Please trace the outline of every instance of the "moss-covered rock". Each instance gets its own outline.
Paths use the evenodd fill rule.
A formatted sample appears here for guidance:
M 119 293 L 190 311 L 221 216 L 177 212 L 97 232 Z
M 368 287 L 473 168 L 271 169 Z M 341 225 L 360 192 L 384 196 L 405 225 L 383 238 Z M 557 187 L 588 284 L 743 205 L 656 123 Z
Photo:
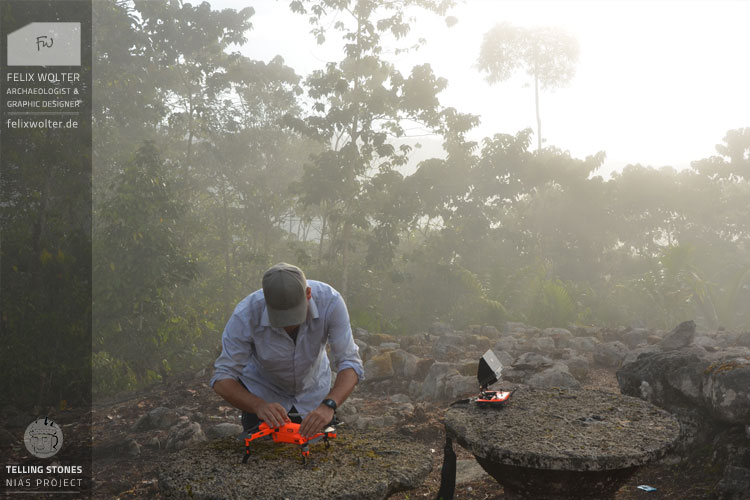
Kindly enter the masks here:
M 392 362 L 391 353 L 389 352 L 378 354 L 369 359 L 364 365 L 365 375 L 369 382 L 387 379 L 394 376 L 394 370 Z
M 252 442 L 251 458 L 243 465 L 244 443 L 236 439 L 228 438 L 196 446 L 175 454 L 166 461 L 159 474 L 159 488 L 165 498 L 214 500 L 244 498 L 259 500 L 353 500 L 384 499 L 395 492 L 414 488 L 422 482 L 432 468 L 432 454 L 424 445 L 378 432 L 359 432 L 347 431 L 342 433 L 327 447 L 322 443 L 311 445 L 307 464 L 303 464 L 299 446 L 258 440 Z

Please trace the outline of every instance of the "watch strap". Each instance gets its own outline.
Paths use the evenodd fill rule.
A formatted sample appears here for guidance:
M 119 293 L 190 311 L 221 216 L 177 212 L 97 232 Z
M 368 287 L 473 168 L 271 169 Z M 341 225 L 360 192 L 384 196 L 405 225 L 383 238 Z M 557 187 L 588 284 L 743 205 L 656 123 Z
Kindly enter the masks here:
M 335 411 L 337 408 L 337 403 L 333 400 L 329 398 L 325 399 L 320 403 L 329 407 Z

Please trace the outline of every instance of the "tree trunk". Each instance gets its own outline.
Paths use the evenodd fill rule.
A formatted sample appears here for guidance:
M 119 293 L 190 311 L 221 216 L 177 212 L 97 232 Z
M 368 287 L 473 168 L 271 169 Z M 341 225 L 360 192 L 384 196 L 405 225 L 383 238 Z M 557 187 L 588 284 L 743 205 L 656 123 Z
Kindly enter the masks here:
M 539 88 L 538 77 L 535 73 L 535 100 L 536 108 L 537 130 L 538 146 L 537 150 L 541 151 L 542 147 L 542 143 L 541 122 L 539 104 Z
M 324 212 L 322 218 L 322 222 L 320 234 L 318 253 L 318 265 L 322 267 L 323 248 L 324 238 L 326 230 L 327 220 L 327 213 Z
M 226 188 L 226 179 L 225 180 L 222 175 L 222 188 L 221 192 L 222 200 L 222 216 L 223 220 L 222 229 L 222 235 L 224 250 L 225 267 L 224 286 L 224 291 L 223 295 L 225 304 L 230 304 L 231 270 L 231 258 L 230 253 L 231 251 L 229 223 L 229 215 Z
M 143 301 L 139 301 L 139 314 L 138 333 L 142 332 L 143 328 L 144 317 L 143 310 Z M 140 340 L 140 335 L 139 338 Z
M 342 269 L 341 294 L 345 301 L 347 300 L 348 284 L 348 258 L 349 238 L 351 223 L 346 221 L 343 229 L 342 242 L 343 246 L 342 253 Z

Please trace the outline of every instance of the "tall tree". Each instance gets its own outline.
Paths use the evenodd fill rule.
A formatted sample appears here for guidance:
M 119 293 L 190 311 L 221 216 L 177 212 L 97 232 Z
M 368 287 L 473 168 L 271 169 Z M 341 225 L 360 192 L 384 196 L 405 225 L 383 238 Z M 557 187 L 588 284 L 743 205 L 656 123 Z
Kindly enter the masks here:
M 556 28 L 550 27 L 543 27 L 527 29 L 514 26 L 508 23 L 502 23 L 495 26 L 485 34 L 480 50 L 477 65 L 481 72 L 487 73 L 486 80 L 491 84 L 507 80 L 521 67 L 534 81 L 538 150 L 542 148 L 541 118 L 539 103 L 539 90 L 540 84 L 543 90 L 556 88 L 569 82 L 574 75 L 579 52 L 578 42 L 574 37 Z
M 346 296 L 349 282 L 350 253 L 356 228 L 365 229 L 373 225 L 393 243 L 397 241 L 393 229 L 384 227 L 394 223 L 393 216 L 387 221 L 372 216 L 365 208 L 368 193 L 377 193 L 378 189 L 367 189 L 372 180 L 383 181 L 387 178 L 391 186 L 403 180 L 398 176 L 384 175 L 406 162 L 410 148 L 405 145 L 395 148 L 390 139 L 405 136 L 404 121 L 410 120 L 433 126 L 438 125 L 440 118 L 438 94 L 447 84 L 446 80 L 435 76 L 429 65 L 415 66 L 407 77 L 381 56 L 388 36 L 398 43 L 410 32 L 406 10 L 417 6 L 442 14 L 451 5 L 452 1 L 422 0 L 404 0 L 389 2 L 370 0 L 315 0 L 291 2 L 292 11 L 309 15 L 318 43 L 324 43 L 326 36 L 326 27 L 331 26 L 340 33 L 344 43 L 344 57 L 341 61 L 328 63 L 324 69 L 313 72 L 306 80 L 309 97 L 314 101 L 312 114 L 304 121 L 295 121 L 294 125 L 325 142 L 328 149 L 313 157 L 305 172 L 303 199 L 308 205 L 316 205 L 322 208 L 323 227 L 340 256 L 341 291 Z M 336 16 L 332 23 L 328 18 L 329 14 Z

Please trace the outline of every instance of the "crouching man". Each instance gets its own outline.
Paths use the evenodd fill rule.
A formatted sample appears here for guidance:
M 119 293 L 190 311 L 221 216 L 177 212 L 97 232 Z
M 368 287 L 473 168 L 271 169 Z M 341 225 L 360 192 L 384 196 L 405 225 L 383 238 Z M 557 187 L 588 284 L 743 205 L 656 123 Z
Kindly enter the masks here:
M 261 420 L 276 428 L 290 421 L 289 413 L 302 415 L 300 434 L 309 437 L 320 431 L 332 421 L 336 408 L 344 402 L 364 375 L 363 365 L 352 335 L 347 308 L 340 294 L 328 284 L 307 279 L 300 268 L 286 263 L 280 263 L 265 271 L 262 282 L 262 288 L 244 298 L 236 307 L 224 330 L 222 337 L 222 352 L 216 361 L 211 386 L 225 400 L 242 411 L 242 423 L 245 430 L 255 427 Z M 330 345 L 337 376 L 331 389 L 331 370 L 326 350 L 326 344 Z

